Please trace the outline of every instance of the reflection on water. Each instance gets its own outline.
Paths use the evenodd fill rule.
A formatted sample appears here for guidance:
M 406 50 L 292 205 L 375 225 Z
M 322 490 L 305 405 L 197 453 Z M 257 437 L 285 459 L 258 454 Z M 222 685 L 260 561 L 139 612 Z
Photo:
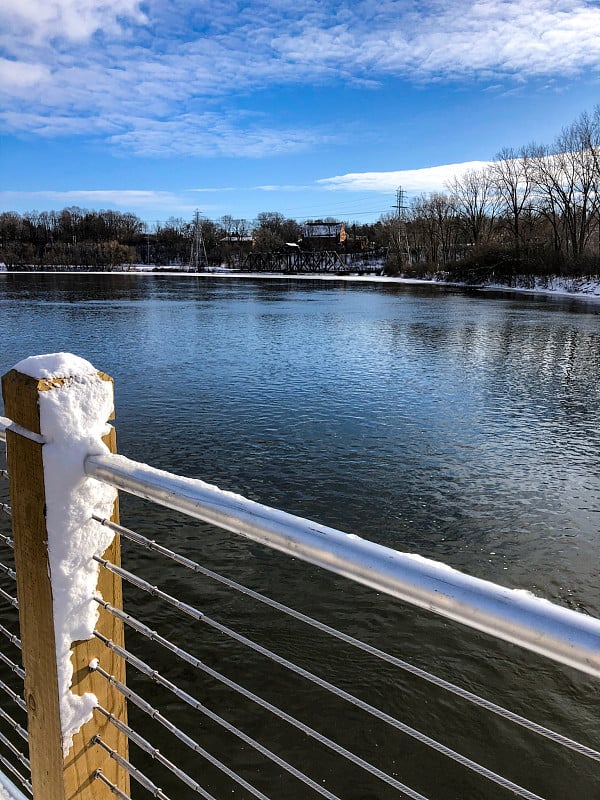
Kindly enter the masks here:
M 536 593 L 600 616 L 598 581 L 600 472 L 599 306 L 563 300 L 465 294 L 452 290 L 307 282 L 212 280 L 194 277 L 115 275 L 0 275 L 0 366 L 2 373 L 28 354 L 65 350 L 76 352 L 115 377 L 119 449 L 128 456 L 199 478 L 396 548 L 439 559 L 475 575 Z M 122 518 L 130 525 L 232 577 L 597 747 L 600 733 L 591 680 L 449 624 L 243 541 L 124 497 Z M 221 620 L 546 797 L 567 800 L 599 796 L 600 782 L 584 759 L 539 741 L 346 647 L 333 646 L 312 632 L 196 576 L 189 576 L 125 545 L 125 565 Z M 332 736 L 435 800 L 501 798 L 508 796 L 376 721 L 369 720 L 201 626 L 130 590 L 126 596 L 131 609 L 210 664 Z M 309 743 L 239 700 L 219 684 L 130 635 L 128 642 L 134 651 L 292 762 L 300 765 L 346 800 L 395 797 L 395 792 Z M 179 724 L 218 750 L 272 797 L 299 800 L 310 796 L 246 747 L 179 709 L 172 699 L 130 673 L 131 681 Z M 132 712 L 133 721 L 163 750 L 199 776 L 196 758 L 180 752 L 158 729 Z M 212 768 L 200 769 L 217 797 L 229 796 L 233 787 Z M 176 798 L 185 795 L 161 775 L 163 788 Z

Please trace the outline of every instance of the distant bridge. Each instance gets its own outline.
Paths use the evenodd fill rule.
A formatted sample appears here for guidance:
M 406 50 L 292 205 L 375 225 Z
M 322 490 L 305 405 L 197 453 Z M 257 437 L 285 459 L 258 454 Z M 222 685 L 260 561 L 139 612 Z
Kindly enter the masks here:
M 370 254 L 339 253 L 335 251 L 309 251 L 295 250 L 290 252 L 251 252 L 245 256 L 240 265 L 241 271 L 254 272 L 305 273 L 327 273 L 344 274 L 360 272 L 379 272 L 382 268 L 384 253 L 378 253 L 374 255 Z

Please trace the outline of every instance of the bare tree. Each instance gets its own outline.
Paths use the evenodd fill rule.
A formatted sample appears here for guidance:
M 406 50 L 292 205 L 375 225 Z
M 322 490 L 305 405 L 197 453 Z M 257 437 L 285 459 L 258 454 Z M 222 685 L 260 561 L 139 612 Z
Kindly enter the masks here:
M 421 195 L 411 204 L 409 231 L 411 235 L 411 248 L 415 248 L 420 261 L 423 257 L 429 263 L 444 267 L 456 259 L 459 232 L 458 215 L 454 204 L 449 196 L 443 193 L 433 193 L 429 195 Z
M 597 109 L 592 117 L 584 113 L 571 125 L 563 129 L 551 147 L 536 147 L 533 156 L 534 178 L 538 195 L 538 208 L 550 221 L 554 230 L 555 250 L 562 250 L 564 255 L 576 261 L 583 255 L 589 242 L 598 215 L 600 174 L 598 170 L 600 146 L 600 113 Z
M 464 228 L 468 243 L 476 246 L 488 240 L 492 230 L 496 211 L 497 201 L 493 191 L 493 185 L 490 170 L 485 169 L 481 170 L 469 170 L 461 177 L 456 177 L 447 183 L 455 208 Z
M 490 169 L 490 175 L 493 188 L 504 211 L 504 216 L 509 223 L 513 239 L 516 263 L 520 264 L 522 239 L 521 222 L 524 212 L 528 209 L 533 189 L 533 171 L 527 148 L 523 147 L 518 152 L 511 148 L 505 148 L 500 151 Z

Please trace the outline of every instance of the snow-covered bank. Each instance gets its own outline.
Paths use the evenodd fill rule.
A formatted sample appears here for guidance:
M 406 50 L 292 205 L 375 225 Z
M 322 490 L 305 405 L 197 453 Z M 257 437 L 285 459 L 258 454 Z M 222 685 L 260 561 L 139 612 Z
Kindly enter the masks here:
M 518 292 L 533 294 L 547 294 L 574 297 L 589 300 L 600 299 L 600 280 L 592 280 L 585 278 L 572 278 L 552 277 L 544 278 L 536 277 L 533 281 L 533 285 L 522 285 L 515 287 L 510 287 L 500 284 L 486 284 L 475 287 L 487 290 L 496 290 Z

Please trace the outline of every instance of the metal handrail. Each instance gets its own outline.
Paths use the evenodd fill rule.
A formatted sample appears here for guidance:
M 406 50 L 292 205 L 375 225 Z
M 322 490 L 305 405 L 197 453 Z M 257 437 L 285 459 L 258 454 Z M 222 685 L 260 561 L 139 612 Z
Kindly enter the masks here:
M 129 493 L 211 524 L 336 573 L 377 590 L 532 651 L 596 677 L 600 677 L 600 620 L 554 604 L 525 591 L 506 588 L 493 583 L 469 576 L 438 562 L 388 548 L 219 489 L 203 481 L 181 477 L 117 455 L 106 454 L 86 457 L 85 469 L 87 475 Z
M 600 620 L 557 605 L 521 590 L 514 590 L 464 574 L 441 563 L 408 553 L 402 553 L 219 489 L 203 481 L 185 478 L 118 455 L 89 455 L 85 462 L 86 474 L 119 489 L 212 524 L 316 565 L 409 603 L 515 644 L 596 677 L 600 677 Z M 5 417 L 0 417 L 0 440 L 4 440 L 8 429 L 39 440 L 43 437 L 24 430 Z
M 0 416 L 0 441 L 6 441 L 6 431 L 10 430 L 35 442 L 40 444 L 44 444 L 45 440 L 43 436 L 37 433 L 30 431 L 6 417 Z

